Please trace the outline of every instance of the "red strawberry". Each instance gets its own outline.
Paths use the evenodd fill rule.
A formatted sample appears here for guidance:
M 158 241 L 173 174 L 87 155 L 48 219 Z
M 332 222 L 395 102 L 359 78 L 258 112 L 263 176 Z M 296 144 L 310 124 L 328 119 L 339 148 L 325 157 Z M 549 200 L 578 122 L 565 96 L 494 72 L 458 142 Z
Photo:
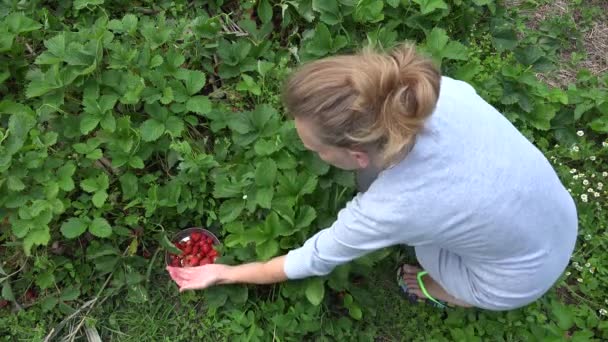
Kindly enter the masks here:
M 212 249 L 213 248 L 209 245 L 207 244 L 203 246 L 201 251 L 205 254 L 208 254 Z
M 191 234 L 190 238 L 195 242 L 199 241 L 200 240 L 202 236 L 201 233 L 195 232 Z
M 218 253 L 215 249 L 211 249 L 211 250 L 208 254 L 208 256 L 213 257 L 217 256 L 218 254 Z
M 37 294 L 36 291 L 30 288 L 30 289 L 27 290 L 25 294 L 25 299 L 28 301 L 35 300 L 37 298 Z
M 193 249 L 192 245 L 188 245 L 184 250 L 184 254 L 186 255 L 190 255 L 192 252 L 192 247 Z
M 190 265 L 193 266 L 198 266 L 200 261 L 200 258 L 195 256 L 193 256 L 190 260 Z
M 206 239 L 209 244 L 212 244 L 213 243 L 213 239 L 209 236 L 208 235 Z

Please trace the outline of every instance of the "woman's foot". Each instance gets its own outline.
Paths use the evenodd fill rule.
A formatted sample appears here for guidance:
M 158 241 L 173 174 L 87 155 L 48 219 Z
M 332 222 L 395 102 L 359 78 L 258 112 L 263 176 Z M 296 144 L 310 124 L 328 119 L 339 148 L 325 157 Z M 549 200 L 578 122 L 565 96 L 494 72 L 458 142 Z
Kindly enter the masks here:
M 421 278 L 427 291 L 432 297 L 440 301 L 446 302 L 448 304 L 453 306 L 468 307 L 472 307 L 472 306 L 454 297 L 446 292 L 442 287 L 427 274 Z M 422 271 L 422 269 L 418 267 L 406 264 L 402 266 L 404 280 L 407 285 L 408 291 L 413 294 L 422 299 L 428 299 L 426 297 L 420 288 L 417 277 L 418 273 Z

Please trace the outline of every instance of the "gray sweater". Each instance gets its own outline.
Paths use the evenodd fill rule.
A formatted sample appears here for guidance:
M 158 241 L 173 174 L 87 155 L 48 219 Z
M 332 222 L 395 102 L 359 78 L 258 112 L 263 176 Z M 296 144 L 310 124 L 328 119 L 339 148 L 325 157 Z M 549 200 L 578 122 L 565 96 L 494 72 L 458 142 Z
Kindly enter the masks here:
M 436 109 L 425 125 L 412 150 L 400 163 L 380 173 L 367 191 L 356 195 L 339 213 L 334 224 L 311 237 L 303 246 L 288 253 L 284 269 L 289 279 L 328 274 L 335 267 L 372 251 L 392 245 L 434 246 L 460 256 L 466 271 L 475 275 L 476 286 L 499 287 L 508 291 L 510 284 L 525 280 L 519 275 L 534 273 L 530 281 L 546 290 L 559 276 L 567 264 L 574 247 L 577 233 L 577 216 L 574 202 L 543 154 L 519 132 L 503 115 L 477 95 L 474 89 L 467 83 L 443 77 L 441 83 L 441 92 Z

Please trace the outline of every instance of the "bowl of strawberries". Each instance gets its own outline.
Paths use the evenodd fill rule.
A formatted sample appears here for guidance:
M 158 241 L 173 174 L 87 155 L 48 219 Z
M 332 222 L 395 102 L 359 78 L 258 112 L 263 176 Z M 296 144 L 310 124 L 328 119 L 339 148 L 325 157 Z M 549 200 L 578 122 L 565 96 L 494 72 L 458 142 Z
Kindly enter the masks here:
M 220 243 L 217 237 L 209 231 L 202 228 L 194 227 L 180 231 L 172 240 L 175 245 L 182 252 L 179 255 L 167 252 L 165 256 L 166 265 L 174 267 L 192 267 L 201 266 L 214 263 L 219 255 L 216 246 Z

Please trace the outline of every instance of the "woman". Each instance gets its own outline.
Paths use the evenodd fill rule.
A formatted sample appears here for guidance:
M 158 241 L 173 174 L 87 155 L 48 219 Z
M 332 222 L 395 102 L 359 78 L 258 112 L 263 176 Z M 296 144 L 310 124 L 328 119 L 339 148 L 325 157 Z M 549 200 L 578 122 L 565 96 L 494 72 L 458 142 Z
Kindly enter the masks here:
M 341 210 L 334 224 L 311 237 L 302 247 L 267 262 L 230 266 L 217 264 L 183 269 L 167 268 L 181 290 L 200 289 L 217 284 L 240 283 L 264 284 L 327 274 L 336 266 L 378 249 L 399 244 L 413 245 L 421 267 L 403 264 L 398 275 L 401 285 L 408 294 L 433 301 L 436 305 L 472 306 L 490 310 L 509 310 L 529 304 L 543 295 L 558 279 L 567 265 L 574 248 L 577 232 L 577 214 L 573 200 L 544 156 L 495 109 L 481 98 L 469 84 L 442 76 L 431 62 L 417 54 L 411 46 L 402 46 L 385 55 L 364 50 L 361 54 L 327 58 L 304 65 L 288 81 L 284 96 L 285 106 L 294 117 L 297 131 L 304 145 L 328 163 L 340 168 L 368 174 L 380 171 L 366 191 L 360 193 Z

